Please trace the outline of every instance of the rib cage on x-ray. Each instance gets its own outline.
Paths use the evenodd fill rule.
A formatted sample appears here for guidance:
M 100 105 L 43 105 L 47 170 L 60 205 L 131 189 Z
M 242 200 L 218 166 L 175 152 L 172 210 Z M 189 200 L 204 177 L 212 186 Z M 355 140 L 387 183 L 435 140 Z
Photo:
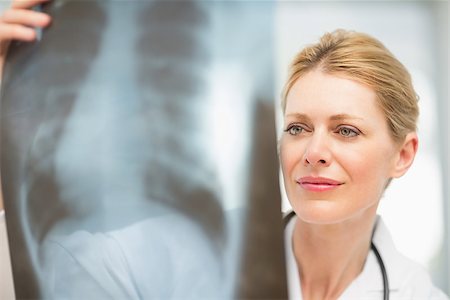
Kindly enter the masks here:
M 218 276 L 222 283 L 214 297 L 285 296 L 282 258 L 276 171 L 274 124 L 271 109 L 271 60 L 270 35 L 271 3 L 239 3 L 131 1 L 54 1 L 43 8 L 53 16 L 53 25 L 42 33 L 42 40 L 30 45 L 15 42 L 10 49 L 2 89 L 1 123 L 2 137 L 2 177 L 17 297 L 53 296 L 46 286 L 49 278 L 42 278 L 48 259 L 44 242 L 85 231 L 90 233 L 124 231 L 134 224 L 167 215 L 178 215 L 181 221 L 195 224 L 216 262 L 211 278 Z M 272 261 L 260 261 L 258 265 L 269 275 L 259 279 L 249 268 L 258 257 L 252 247 L 258 248 L 262 258 L 271 253 Z M 195 251 L 185 244 L 184 252 Z M 254 286 L 257 282 L 265 284 L 265 288 Z

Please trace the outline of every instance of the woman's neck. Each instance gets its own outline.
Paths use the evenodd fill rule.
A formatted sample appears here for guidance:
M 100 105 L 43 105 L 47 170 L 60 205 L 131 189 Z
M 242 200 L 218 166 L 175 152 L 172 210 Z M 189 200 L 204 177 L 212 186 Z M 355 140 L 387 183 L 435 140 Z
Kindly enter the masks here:
M 356 277 L 361 273 L 370 247 L 371 236 L 375 218 L 375 211 L 370 209 L 362 215 L 341 223 L 328 225 L 322 225 L 305 223 L 298 219 L 294 230 L 293 241 L 293 249 L 297 264 L 299 268 L 299 273 L 301 280 L 303 298 L 307 300 L 314 299 L 335 299 L 339 297 Z

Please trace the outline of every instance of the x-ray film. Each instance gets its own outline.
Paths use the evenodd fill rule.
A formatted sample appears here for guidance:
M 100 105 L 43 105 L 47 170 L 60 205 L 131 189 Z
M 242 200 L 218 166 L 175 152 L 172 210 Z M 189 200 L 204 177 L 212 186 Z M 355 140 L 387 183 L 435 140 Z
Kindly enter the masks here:
M 266 1 L 73 1 L 55 0 L 40 8 L 53 17 L 52 25 L 38 33 L 38 41 L 31 43 L 13 42 L 9 51 L 2 84 L 1 107 L 1 172 L 16 296 L 20 298 L 123 299 L 185 299 L 286 298 L 286 289 L 274 115 L 274 104 L 272 31 L 274 4 Z

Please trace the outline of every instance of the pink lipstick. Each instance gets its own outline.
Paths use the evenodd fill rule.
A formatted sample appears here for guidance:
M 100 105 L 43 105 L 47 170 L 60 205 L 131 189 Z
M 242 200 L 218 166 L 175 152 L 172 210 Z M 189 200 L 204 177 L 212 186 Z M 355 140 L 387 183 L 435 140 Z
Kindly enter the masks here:
M 306 190 L 316 192 L 320 192 L 332 190 L 338 187 L 344 183 L 340 182 L 328 178 L 320 177 L 316 177 L 306 176 L 308 177 L 303 177 L 297 180 L 297 182 L 300 186 Z

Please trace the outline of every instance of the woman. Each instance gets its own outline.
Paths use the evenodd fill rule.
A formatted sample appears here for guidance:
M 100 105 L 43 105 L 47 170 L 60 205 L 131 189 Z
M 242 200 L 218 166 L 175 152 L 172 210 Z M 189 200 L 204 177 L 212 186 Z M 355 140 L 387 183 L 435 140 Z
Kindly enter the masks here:
M 295 213 L 287 222 L 286 233 L 286 245 L 289 291 L 291 299 L 383 299 L 384 289 L 391 299 L 448 299 L 443 293 L 433 286 L 427 273 L 419 266 L 396 251 L 391 238 L 383 222 L 376 212 L 380 199 L 391 180 L 405 174 L 413 162 L 418 146 L 416 127 L 418 112 L 417 98 L 412 85 L 410 76 L 402 64 L 376 39 L 361 33 L 339 30 L 324 35 L 318 43 L 305 48 L 295 58 L 290 67 L 290 72 L 283 96 L 284 130 L 280 142 L 280 155 L 286 193 Z M 387 269 L 383 277 L 381 269 L 382 264 Z M 377 253 L 381 258 L 378 262 Z

